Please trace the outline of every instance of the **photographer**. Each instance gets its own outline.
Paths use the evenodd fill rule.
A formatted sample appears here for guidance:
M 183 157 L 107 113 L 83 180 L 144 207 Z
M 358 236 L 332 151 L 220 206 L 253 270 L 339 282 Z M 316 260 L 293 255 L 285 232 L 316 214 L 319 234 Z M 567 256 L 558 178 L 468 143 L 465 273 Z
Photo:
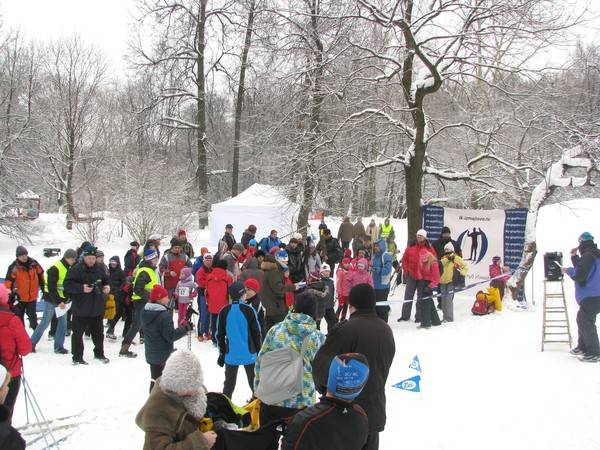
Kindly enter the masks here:
M 145 338 L 145 355 L 146 361 L 150 366 L 151 377 L 150 388 L 151 392 L 155 382 L 162 374 L 166 361 L 174 350 L 173 342 L 184 336 L 193 329 L 192 323 L 187 317 L 176 330 L 173 324 L 173 313 L 167 306 L 169 302 L 169 298 L 168 291 L 160 285 L 155 285 L 150 292 L 149 297 L 150 302 L 145 305 L 141 316 L 142 326 Z
M 89 246 L 84 249 L 82 254 L 83 260 L 70 268 L 64 282 L 64 292 L 72 299 L 73 327 L 71 346 L 74 365 L 88 365 L 83 359 L 84 346 L 83 341 L 83 334 L 87 327 L 90 331 L 94 346 L 94 358 L 104 363 L 108 363 L 109 359 L 105 357 L 103 343 L 104 338 L 103 329 L 103 321 L 105 306 L 105 297 L 110 291 L 108 275 L 102 266 L 96 264 L 96 248 Z

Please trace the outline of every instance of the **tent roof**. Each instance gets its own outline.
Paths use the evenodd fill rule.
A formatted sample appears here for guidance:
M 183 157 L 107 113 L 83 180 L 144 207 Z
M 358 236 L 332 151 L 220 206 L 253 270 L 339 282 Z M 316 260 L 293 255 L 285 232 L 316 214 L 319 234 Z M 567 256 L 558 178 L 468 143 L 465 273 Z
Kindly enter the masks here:
M 17 193 L 17 198 L 22 199 L 38 199 L 41 197 L 35 193 L 31 190 L 27 190 L 18 194 Z
M 292 207 L 297 206 L 277 190 L 277 188 L 273 186 L 255 183 L 236 196 L 220 203 L 213 204 L 212 207 L 219 207 L 242 206 L 256 206 L 279 207 Z

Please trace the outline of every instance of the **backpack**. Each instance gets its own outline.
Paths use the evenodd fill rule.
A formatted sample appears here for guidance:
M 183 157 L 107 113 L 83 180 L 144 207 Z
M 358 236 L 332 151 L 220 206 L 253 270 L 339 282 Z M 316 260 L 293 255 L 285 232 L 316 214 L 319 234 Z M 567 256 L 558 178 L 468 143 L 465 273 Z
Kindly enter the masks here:
M 255 392 L 255 396 L 260 399 L 263 403 L 271 405 L 277 404 L 297 396 L 302 392 L 304 377 L 304 357 L 308 343 L 309 335 L 306 335 L 303 341 L 300 353 L 290 347 L 280 348 L 260 355 L 259 384 Z
M 483 291 L 479 291 L 476 295 L 476 299 L 473 305 L 471 310 L 472 314 L 477 315 L 486 315 L 492 313 L 495 309 L 494 305 L 488 302 L 487 296 Z

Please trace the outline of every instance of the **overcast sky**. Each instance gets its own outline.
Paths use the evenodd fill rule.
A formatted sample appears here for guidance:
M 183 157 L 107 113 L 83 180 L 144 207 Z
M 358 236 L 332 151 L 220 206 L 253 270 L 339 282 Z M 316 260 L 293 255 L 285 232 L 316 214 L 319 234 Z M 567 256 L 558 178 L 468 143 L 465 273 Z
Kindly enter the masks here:
M 41 41 L 72 35 L 74 31 L 78 33 L 88 42 L 102 49 L 110 61 L 118 72 L 123 71 L 125 66 L 122 57 L 127 48 L 127 43 L 135 9 L 135 0 L 0 0 L 0 16 L 5 27 L 18 27 L 24 32 L 26 36 Z M 581 28 L 577 32 L 585 42 L 599 41 L 600 20 L 596 20 L 594 30 Z M 600 10 L 600 0 L 591 0 L 591 5 L 596 11 Z M 584 3 L 590 0 L 579 0 Z

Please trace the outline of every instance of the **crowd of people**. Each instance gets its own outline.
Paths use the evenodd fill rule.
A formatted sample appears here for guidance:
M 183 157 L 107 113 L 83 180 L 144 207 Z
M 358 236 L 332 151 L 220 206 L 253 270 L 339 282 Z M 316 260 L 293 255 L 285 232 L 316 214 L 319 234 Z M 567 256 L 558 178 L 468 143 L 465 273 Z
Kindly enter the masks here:
M 385 385 L 395 352 L 394 336 L 387 323 L 390 308 L 386 303 L 393 280 L 406 285 L 400 321 L 411 321 L 412 301 L 416 293 L 416 321 L 422 330 L 454 320 L 453 299 L 456 288 L 463 286 L 468 267 L 448 227 L 443 227 L 441 237 L 430 244 L 426 230 L 420 230 L 399 259 L 393 227 L 388 219 L 378 227 L 373 220 L 366 228 L 359 218 L 354 225 L 345 217 L 335 238 L 323 220 L 317 237 L 294 233 L 286 244 L 275 230 L 258 240 L 255 225 L 248 225 L 238 243 L 232 225 L 227 225 L 214 255 L 204 246 L 196 256 L 183 228 L 170 240 L 168 249 L 161 254 L 161 238 L 148 239 L 143 246 L 131 241 L 122 266 L 119 256 L 112 256 L 105 266 L 103 252 L 88 242 L 67 251 L 45 271 L 21 245 L 0 289 L 0 339 L 1 361 L 8 371 L 8 393 L 4 401 L 8 424 L 20 386 L 21 358 L 33 351 L 49 326 L 56 355 L 69 354 L 63 343 L 70 334 L 73 365 L 85 365 L 83 335 L 92 338 L 94 359 L 109 364 L 104 348 L 105 319 L 107 339 L 117 341 L 116 326 L 122 320 L 120 357 L 138 357 L 130 348 L 138 334 L 150 372 L 150 396 L 136 423 L 146 431 L 146 449 L 172 438 L 153 430 L 153 407 L 169 405 L 174 421 L 178 410 L 188 411 L 197 421 L 204 415 L 206 400 L 199 363 L 191 353 L 175 351 L 173 342 L 195 331 L 196 340 L 218 348 L 217 364 L 225 369 L 224 396 L 233 397 L 239 366 L 243 366 L 252 395 L 261 401 L 260 423 L 284 419 L 289 426 L 282 443 L 285 449 L 341 448 L 378 449 L 379 434 L 385 427 Z M 600 353 L 594 320 L 600 309 L 600 254 L 589 233 L 584 233 L 572 254 L 574 267 L 566 271 L 577 283 L 579 345 L 571 351 L 587 361 L 598 361 Z M 217 435 L 183 426 L 185 449 L 211 448 Z M 499 258 L 494 258 L 490 267 L 491 284 L 503 292 L 508 275 Z M 187 364 L 200 374 L 198 380 L 186 381 L 170 365 Z M 46 304 L 39 324 L 36 312 L 37 291 L 41 290 Z M 351 429 L 354 434 L 324 433 L 319 431 L 333 425 Z M 198 305 L 198 321 L 192 321 L 193 306 Z M 290 368 L 298 367 L 302 375 L 296 380 Z M 25 329 L 25 315 L 33 332 L 30 338 Z M 328 326 L 326 336 L 321 330 L 323 318 Z M 317 392 L 324 396 L 318 403 Z

